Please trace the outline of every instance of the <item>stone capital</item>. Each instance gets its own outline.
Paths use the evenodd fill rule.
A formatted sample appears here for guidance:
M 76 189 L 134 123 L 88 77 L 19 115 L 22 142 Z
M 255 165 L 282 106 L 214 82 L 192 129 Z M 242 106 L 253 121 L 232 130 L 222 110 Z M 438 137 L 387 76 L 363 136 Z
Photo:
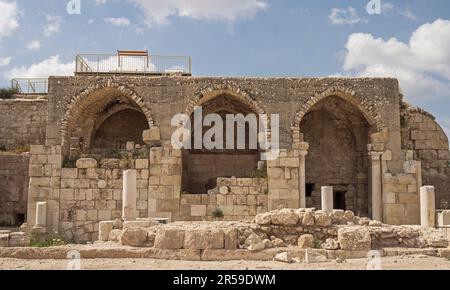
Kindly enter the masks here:
M 308 151 L 306 150 L 299 150 L 299 152 L 300 156 L 305 157 L 308 153 Z
M 371 156 L 371 160 L 376 161 L 380 161 L 381 159 L 382 154 L 383 156 L 383 152 L 373 151 L 369 151 L 369 156 Z

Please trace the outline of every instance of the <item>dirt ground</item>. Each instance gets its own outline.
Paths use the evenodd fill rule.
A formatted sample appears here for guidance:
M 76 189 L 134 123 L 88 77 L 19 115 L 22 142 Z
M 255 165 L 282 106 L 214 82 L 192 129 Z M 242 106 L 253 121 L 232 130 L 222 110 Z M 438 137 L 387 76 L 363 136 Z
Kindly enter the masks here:
M 241 261 L 213 262 L 173 261 L 165 260 L 140 259 L 84 259 L 80 261 L 81 269 L 88 270 L 363 270 L 367 269 L 367 259 L 348 260 L 341 263 L 334 261 L 318 264 L 295 263 L 290 264 L 275 262 Z M 450 261 L 446 259 L 442 258 L 422 256 L 387 257 L 381 259 L 380 265 L 383 270 L 400 270 L 404 269 L 419 270 L 450 270 Z M 68 264 L 68 260 L 26 260 L 3 258 L 0 261 L 0 270 L 65 270 Z

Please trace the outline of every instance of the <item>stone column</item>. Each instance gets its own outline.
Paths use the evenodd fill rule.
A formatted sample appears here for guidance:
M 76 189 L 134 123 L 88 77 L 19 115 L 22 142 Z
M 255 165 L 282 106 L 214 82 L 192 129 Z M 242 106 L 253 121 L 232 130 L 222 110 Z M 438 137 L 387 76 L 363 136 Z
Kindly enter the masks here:
M 46 227 L 47 223 L 47 202 L 37 202 L 36 205 L 36 222 L 35 226 L 38 227 Z
M 333 212 L 334 204 L 333 187 L 329 186 L 325 186 L 321 188 L 321 197 L 322 211 L 324 211 L 328 213 L 332 213 Z
M 300 198 L 299 207 L 302 208 L 306 208 L 306 166 L 305 161 L 307 153 L 308 155 L 309 144 L 305 142 L 301 142 L 298 144 L 299 154 L 299 192 Z
M 421 226 L 424 227 L 430 228 L 431 227 L 435 227 L 435 214 L 436 216 L 435 209 L 435 190 L 434 186 L 424 186 L 420 188 L 420 208 L 421 222 Z
M 136 204 L 137 204 L 137 170 L 127 170 L 123 172 L 123 205 L 122 218 L 125 220 L 136 220 L 137 216 Z
M 383 221 L 383 207 L 382 200 L 383 202 L 382 191 L 382 175 L 381 160 L 382 152 L 374 151 L 370 151 L 369 154 L 371 157 L 371 171 L 372 179 L 371 177 L 372 201 L 372 219 L 376 221 Z

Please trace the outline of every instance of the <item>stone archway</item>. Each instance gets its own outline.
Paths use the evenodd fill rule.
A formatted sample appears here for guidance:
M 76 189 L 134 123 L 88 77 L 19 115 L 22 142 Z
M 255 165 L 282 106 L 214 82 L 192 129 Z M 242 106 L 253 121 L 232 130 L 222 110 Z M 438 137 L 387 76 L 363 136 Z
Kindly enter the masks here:
M 320 207 L 320 186 L 334 186 L 335 194 L 335 206 L 352 210 L 363 216 L 371 214 L 371 204 L 373 200 L 372 191 L 381 196 L 380 190 L 373 190 L 379 187 L 381 176 L 376 182 L 372 182 L 373 176 L 373 166 L 374 162 L 368 152 L 368 146 L 374 133 L 387 132 L 380 115 L 370 101 L 362 99 L 353 91 L 345 88 L 333 87 L 311 98 L 303 104 L 296 114 L 292 128 L 293 148 L 309 147 L 307 154 L 303 159 L 305 178 L 304 184 L 300 184 L 301 189 L 305 187 L 305 193 L 308 197 L 308 206 Z
M 146 105 L 142 98 L 134 91 L 121 84 L 109 80 L 104 82 L 95 84 L 90 86 L 81 93 L 73 97 L 68 104 L 65 115 L 62 121 L 60 131 L 61 139 L 61 143 L 66 152 L 70 144 L 72 136 L 76 130 L 80 130 L 81 124 L 85 131 L 82 135 L 86 141 L 91 141 L 91 134 L 97 125 L 93 119 L 86 118 L 87 114 L 96 115 L 101 115 L 102 110 L 111 109 L 114 111 L 116 107 L 126 107 L 141 112 L 145 117 L 149 128 L 154 127 L 154 121 L 150 110 Z M 108 113 L 102 115 L 108 116 Z M 104 119 L 104 116 L 99 117 Z
M 338 87 L 332 87 L 321 93 L 316 94 L 303 103 L 300 108 L 297 112 L 295 116 L 293 124 L 292 123 L 293 144 L 300 142 L 299 138 L 300 134 L 300 124 L 305 116 L 315 104 L 331 96 L 336 96 L 350 103 L 359 109 L 370 125 L 375 127 L 378 132 L 387 130 L 385 125 L 380 114 L 376 111 L 376 107 L 368 100 L 364 100 L 359 96 L 358 96 L 354 90 Z
M 257 164 L 260 159 L 260 150 L 240 150 L 236 149 L 212 150 L 183 150 L 183 191 L 193 194 L 203 194 L 217 186 L 217 178 L 224 177 L 245 177 L 245 175 L 257 169 Z M 207 114 L 214 113 L 220 115 L 225 125 L 225 115 L 230 114 L 243 114 L 244 116 L 251 113 L 256 115 L 265 113 L 262 107 L 246 93 L 236 88 L 222 87 L 214 90 L 210 89 L 205 90 L 200 94 L 190 99 L 184 113 L 192 118 L 195 107 L 202 107 L 204 116 Z M 246 128 L 246 139 L 249 135 L 248 128 Z M 203 133 L 210 128 L 204 127 Z M 224 140 L 226 139 L 224 126 Z

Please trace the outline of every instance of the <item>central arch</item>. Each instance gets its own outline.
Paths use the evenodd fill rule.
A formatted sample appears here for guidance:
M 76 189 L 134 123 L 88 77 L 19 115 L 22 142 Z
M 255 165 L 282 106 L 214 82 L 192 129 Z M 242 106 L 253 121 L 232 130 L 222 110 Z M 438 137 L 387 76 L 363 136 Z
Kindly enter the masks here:
M 217 178 L 224 177 L 244 177 L 257 169 L 258 161 L 260 161 L 260 149 L 251 150 L 246 146 L 247 149 L 199 150 L 193 149 L 187 150 L 183 150 L 183 174 L 182 183 L 183 191 L 192 194 L 206 194 L 208 190 L 216 188 L 217 184 Z M 225 116 L 228 114 L 242 114 L 245 116 L 248 114 L 255 114 L 257 119 L 259 114 L 264 114 L 263 108 L 245 92 L 237 89 L 224 88 L 215 90 L 205 90 L 199 95 L 189 101 L 189 104 L 185 111 L 186 115 L 191 116 L 191 123 L 193 124 L 192 120 L 195 107 L 202 107 L 203 112 L 203 116 L 212 113 L 218 114 L 221 118 L 224 124 L 224 145 L 226 142 L 225 123 Z M 246 124 L 246 145 L 248 145 L 250 127 Z M 203 133 L 205 133 L 209 128 L 203 126 Z

